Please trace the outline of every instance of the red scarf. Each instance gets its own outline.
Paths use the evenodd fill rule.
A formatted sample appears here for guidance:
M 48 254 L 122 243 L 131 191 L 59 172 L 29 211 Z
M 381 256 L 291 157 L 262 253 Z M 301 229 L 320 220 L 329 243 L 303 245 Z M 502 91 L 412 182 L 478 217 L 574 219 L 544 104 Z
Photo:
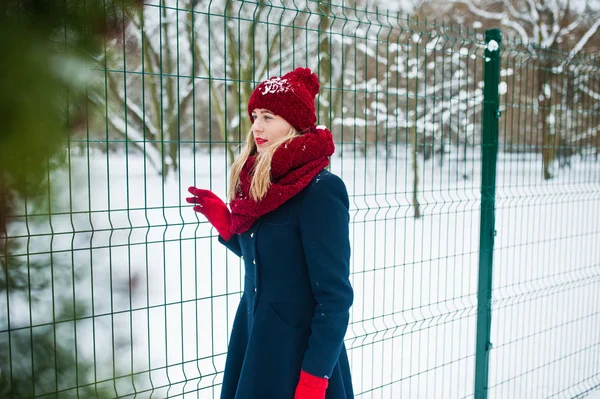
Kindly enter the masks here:
M 244 166 L 240 174 L 240 182 L 236 198 L 230 204 L 232 212 L 231 217 L 231 232 L 236 233 L 242 233 L 248 230 L 259 217 L 274 210 L 293 197 L 309 184 L 318 173 L 329 164 L 329 157 L 334 153 L 334 145 L 331 133 L 328 129 L 312 127 L 310 131 L 280 146 L 273 155 L 271 166 L 271 184 L 265 197 L 257 202 L 250 197 L 250 189 L 254 167 L 257 155 L 250 156 Z

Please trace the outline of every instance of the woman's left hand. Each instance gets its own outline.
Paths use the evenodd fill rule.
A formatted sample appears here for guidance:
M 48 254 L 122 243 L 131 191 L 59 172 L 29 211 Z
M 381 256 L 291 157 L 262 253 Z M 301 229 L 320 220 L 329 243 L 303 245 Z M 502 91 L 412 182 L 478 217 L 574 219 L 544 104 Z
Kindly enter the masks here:
M 324 378 L 317 377 L 305 372 L 302 370 L 300 375 L 300 379 L 297 387 L 295 393 L 294 399 L 325 399 L 325 395 L 328 384 L 328 379 Z

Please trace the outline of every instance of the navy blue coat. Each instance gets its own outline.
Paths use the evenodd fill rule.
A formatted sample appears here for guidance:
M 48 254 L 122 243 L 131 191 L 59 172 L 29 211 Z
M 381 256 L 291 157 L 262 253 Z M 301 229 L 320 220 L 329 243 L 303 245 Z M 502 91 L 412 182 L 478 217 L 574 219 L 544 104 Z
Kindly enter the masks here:
M 245 268 L 244 290 L 235 318 L 229 344 L 221 395 L 221 399 L 293 399 L 301 370 L 320 377 L 330 378 L 326 399 L 350 399 L 354 397 L 348 360 L 343 340 L 348 326 L 349 310 L 353 300 L 353 291 L 349 281 L 349 198 L 342 179 L 323 169 L 304 190 L 273 211 L 260 217 L 248 231 L 234 236 L 226 242 L 219 236 L 220 241 L 236 254 L 242 257 Z

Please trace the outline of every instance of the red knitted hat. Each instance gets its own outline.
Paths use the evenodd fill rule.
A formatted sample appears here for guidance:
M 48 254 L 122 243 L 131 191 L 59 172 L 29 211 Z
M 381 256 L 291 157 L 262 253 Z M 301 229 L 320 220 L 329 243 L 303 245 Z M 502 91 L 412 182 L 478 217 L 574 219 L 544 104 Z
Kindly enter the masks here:
M 248 104 L 248 113 L 253 124 L 252 110 L 259 108 L 266 109 L 277 115 L 282 117 L 295 128 L 300 131 L 312 127 L 316 122 L 316 113 L 314 100 L 320 88 L 318 77 L 308 68 L 300 67 L 280 77 L 273 77 L 260 83 L 251 94 Z

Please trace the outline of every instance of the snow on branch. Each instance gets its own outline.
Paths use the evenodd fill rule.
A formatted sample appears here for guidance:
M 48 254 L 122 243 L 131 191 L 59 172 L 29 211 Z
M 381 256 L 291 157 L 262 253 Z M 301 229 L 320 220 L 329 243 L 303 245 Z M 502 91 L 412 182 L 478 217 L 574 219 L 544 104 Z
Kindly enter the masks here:
M 523 26 L 517 22 L 512 20 L 506 12 L 499 13 L 495 12 L 491 12 L 480 8 L 473 3 L 472 0 L 454 0 L 454 2 L 466 5 L 471 12 L 477 16 L 486 19 L 494 20 L 498 21 L 505 26 L 512 29 L 519 34 L 523 43 L 527 44 L 530 40 L 529 36 Z M 536 26 L 535 22 L 533 25 Z
M 585 93 L 592 98 L 596 100 L 600 100 L 600 93 L 593 91 L 588 87 L 587 88 L 584 84 L 580 83 L 578 86 L 578 87 L 581 91 Z
M 130 125 L 121 117 L 114 115 L 107 121 L 116 131 L 118 133 L 126 138 L 130 143 L 134 144 L 135 148 L 142 152 L 156 171 L 160 173 L 162 169 L 162 163 L 160 151 L 152 145 L 143 145 L 147 141 L 141 133 Z M 171 160 L 170 157 L 166 156 L 165 161 L 166 164 L 171 164 Z
M 597 136 L 600 131 L 600 126 L 596 126 L 590 128 L 583 132 L 572 137 L 571 142 L 574 143 L 588 139 L 588 138 Z
M 596 32 L 600 26 L 600 19 L 597 19 L 596 21 L 581 38 L 578 42 L 569 53 L 568 59 L 564 62 L 568 62 L 574 58 L 582 49 Z
M 519 19 L 525 21 L 529 21 L 532 19 L 531 18 L 528 14 L 517 11 L 514 6 L 510 0 L 504 0 L 504 3 L 506 7 L 509 12 L 514 18 Z
M 117 97 L 120 104 L 124 104 L 129 112 L 133 114 L 141 125 L 145 125 L 151 135 L 155 138 L 159 136 L 159 132 L 152 122 L 150 118 L 147 118 L 143 110 L 137 105 L 131 101 L 126 101 L 121 92 L 117 87 L 117 84 L 111 74 L 107 74 L 107 78 L 109 79 L 110 87 L 112 91 Z
M 529 6 L 530 17 L 532 21 L 539 21 L 540 17 L 540 16 L 537 10 L 537 6 L 535 2 L 532 0 L 527 0 L 527 2 Z
M 559 34 L 561 35 L 559 36 L 564 36 L 568 34 L 578 27 L 579 27 L 582 20 L 582 18 L 578 18 L 565 27 L 563 27 Z

